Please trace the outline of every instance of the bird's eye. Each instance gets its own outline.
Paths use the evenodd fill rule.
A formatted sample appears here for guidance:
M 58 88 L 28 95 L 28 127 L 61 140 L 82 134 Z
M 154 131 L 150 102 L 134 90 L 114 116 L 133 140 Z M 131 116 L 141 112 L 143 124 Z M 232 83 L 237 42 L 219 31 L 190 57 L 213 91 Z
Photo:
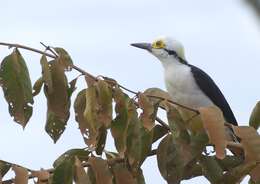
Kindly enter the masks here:
M 163 41 L 161 40 L 157 40 L 159 41 L 155 41 L 152 45 L 153 48 L 160 49 L 165 47 L 165 45 Z

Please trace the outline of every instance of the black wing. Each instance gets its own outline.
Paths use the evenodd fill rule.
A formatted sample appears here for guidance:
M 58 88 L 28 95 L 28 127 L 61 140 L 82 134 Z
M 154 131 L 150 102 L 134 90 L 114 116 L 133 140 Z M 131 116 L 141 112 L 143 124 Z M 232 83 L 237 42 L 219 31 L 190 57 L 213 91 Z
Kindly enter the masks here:
M 221 109 L 225 118 L 228 122 L 234 124 L 232 125 L 237 125 L 237 122 L 235 117 L 229 105 L 224 96 L 218 87 L 215 83 L 211 78 L 210 76 L 200 69 L 192 65 L 188 65 L 191 67 L 191 71 L 197 84 L 200 88 L 205 94 L 205 95 L 209 97 L 212 102 Z

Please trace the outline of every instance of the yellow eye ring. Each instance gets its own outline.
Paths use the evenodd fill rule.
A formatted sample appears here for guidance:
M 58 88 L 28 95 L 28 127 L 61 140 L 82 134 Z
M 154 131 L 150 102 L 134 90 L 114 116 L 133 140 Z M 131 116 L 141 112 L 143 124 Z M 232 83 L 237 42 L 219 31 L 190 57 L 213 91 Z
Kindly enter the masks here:
M 159 40 L 155 41 L 152 45 L 153 48 L 158 49 L 165 48 L 165 44 L 162 40 Z

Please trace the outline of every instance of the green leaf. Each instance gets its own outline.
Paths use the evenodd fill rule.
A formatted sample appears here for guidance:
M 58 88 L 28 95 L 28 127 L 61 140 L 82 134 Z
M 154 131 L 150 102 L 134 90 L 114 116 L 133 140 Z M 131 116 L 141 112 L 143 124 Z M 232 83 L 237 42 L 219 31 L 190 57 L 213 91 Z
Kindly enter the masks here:
M 50 67 L 51 67 L 47 60 L 46 55 L 42 55 L 40 62 L 41 63 L 42 71 L 42 78 L 46 87 L 47 89 L 48 87 L 48 92 L 51 93 L 53 92 L 53 87 L 52 76 Z
M 49 110 L 47 112 L 47 121 L 45 125 L 45 130 L 53 140 L 55 144 L 60 137 L 63 132 L 64 132 L 65 128 L 65 123 L 68 119 L 63 120 L 58 117 L 55 113 Z
M 188 143 L 190 142 L 190 137 L 188 132 L 186 128 L 185 122 L 182 118 L 180 113 L 179 112 L 173 105 L 169 104 L 167 104 L 167 117 L 169 126 L 171 131 L 173 135 L 176 139 L 180 139 Z
M 75 167 L 74 165 L 75 161 L 75 157 L 68 157 L 68 158 L 63 160 L 61 163 L 56 166 L 53 172 L 52 183 L 53 184 L 72 184 L 73 182 L 74 173 Z
M 4 176 L 10 169 L 12 165 L 10 163 L 0 160 L 0 173 L 1 177 L 5 177 Z
M 145 179 L 143 175 L 142 169 L 139 169 L 136 177 L 137 184 L 145 184 Z
M 91 152 L 87 150 L 83 149 L 72 149 L 67 151 L 57 158 L 53 164 L 54 167 L 56 167 L 65 161 L 66 159 L 71 158 L 77 157 L 80 161 L 87 161 L 89 157 L 89 155 Z
M 76 83 L 79 77 L 80 76 L 77 77 L 71 81 L 69 82 L 69 86 L 68 93 L 69 97 L 71 97 L 73 92 L 76 90 Z
M 134 105 L 132 101 L 129 106 L 128 116 L 129 118 L 129 123 L 127 135 L 127 148 L 126 153 L 128 160 L 129 163 L 133 172 L 137 173 L 140 167 L 150 152 L 153 138 L 153 131 L 150 131 L 144 127 L 137 114 L 135 105 Z
M 97 139 L 96 153 L 99 155 L 101 155 L 104 149 L 106 143 L 107 135 L 107 130 L 103 125 L 99 130 L 98 136 Z
M 32 87 L 31 82 L 26 64 L 23 58 L 18 49 L 14 49 L 11 55 L 5 57 L 1 64 L 0 75 L 0 83 L 3 89 L 4 95 L 6 100 L 9 105 L 9 111 L 10 115 L 14 117 L 14 121 L 25 127 L 30 118 L 32 114 L 32 106 L 33 102 Z
M 86 129 L 82 131 L 85 131 L 86 140 L 84 141 L 90 146 L 95 146 L 96 144 L 98 134 L 98 130 L 102 125 L 99 120 L 98 117 L 97 112 L 98 108 L 97 97 L 95 86 L 90 86 L 92 87 L 87 88 L 85 92 L 85 109 L 83 113 L 83 117 L 85 120 L 85 124 L 84 124 Z
M 260 124 L 260 102 L 257 102 L 257 103 L 254 108 L 251 114 L 249 121 L 249 125 L 253 127 L 257 130 L 259 128 Z
M 57 62 L 58 61 L 54 60 L 50 62 L 49 61 L 53 87 L 53 91 L 51 93 L 46 85 L 44 85 L 44 92 L 47 99 L 48 110 L 47 111 L 47 119 L 45 129 L 46 131 L 51 137 L 54 141 L 55 142 L 59 139 L 61 135 L 64 131 L 66 127 L 66 125 L 70 115 L 69 108 L 70 110 L 70 100 L 68 92 L 68 88 L 67 78 L 64 73 L 64 71 Z
M 164 179 L 169 183 L 180 183 L 181 180 L 183 175 L 184 169 L 184 165 L 183 158 L 186 155 L 182 155 L 179 149 L 179 147 L 175 142 L 172 135 L 170 134 L 169 134 L 161 141 L 157 150 L 157 159 L 159 170 Z
M 252 169 L 256 167 L 256 162 L 248 162 L 250 163 L 245 163 L 236 167 L 232 168 L 232 169 L 225 173 L 223 177 L 224 183 L 239 183 Z
M 78 94 L 74 102 L 75 119 L 78 123 L 79 124 L 79 128 L 85 140 L 86 139 L 90 138 L 88 136 L 89 134 L 87 133 L 90 133 L 90 137 L 92 132 L 89 132 L 89 128 L 90 128 L 88 123 L 84 117 L 84 113 L 86 105 L 86 89 L 82 89 Z
M 56 47 L 54 49 L 56 53 L 57 53 L 59 57 L 58 59 L 59 63 L 63 66 L 65 70 L 70 71 L 71 71 L 73 64 L 73 62 L 70 56 L 66 50 L 62 48 Z
M 220 183 L 221 180 L 223 176 L 223 171 L 219 164 L 218 163 L 213 157 L 208 157 L 204 156 L 200 159 L 200 163 L 202 167 L 203 175 L 212 183 Z
M 129 103 L 130 99 L 127 95 L 123 93 L 121 89 L 117 88 L 114 89 L 114 94 L 113 94 L 116 105 L 115 104 L 116 118 L 112 121 L 111 128 L 111 132 L 114 139 L 115 145 L 117 150 L 121 156 L 123 156 L 125 151 L 126 151 L 126 147 L 127 133 L 129 121 L 128 118 Z
M 96 83 L 95 87 L 96 86 L 97 95 L 99 107 L 98 114 L 98 118 L 101 123 L 106 127 L 110 127 L 112 119 L 112 90 L 106 82 L 102 80 L 100 80 Z
M 34 84 L 33 87 L 33 96 L 35 96 L 39 94 L 41 90 L 43 84 L 43 80 L 41 76 Z

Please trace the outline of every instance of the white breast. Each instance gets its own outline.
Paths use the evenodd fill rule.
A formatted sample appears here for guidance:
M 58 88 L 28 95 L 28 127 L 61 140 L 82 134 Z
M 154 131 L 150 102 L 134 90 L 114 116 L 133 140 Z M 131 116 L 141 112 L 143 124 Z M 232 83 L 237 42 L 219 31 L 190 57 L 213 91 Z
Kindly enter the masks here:
M 204 106 L 209 106 L 213 105 L 212 101 L 200 90 L 194 79 L 189 67 L 187 65 L 176 63 L 172 63 L 165 66 L 164 65 L 165 71 L 165 81 L 166 87 L 170 95 L 173 99 L 175 101 L 181 104 L 191 107 L 196 108 Z

